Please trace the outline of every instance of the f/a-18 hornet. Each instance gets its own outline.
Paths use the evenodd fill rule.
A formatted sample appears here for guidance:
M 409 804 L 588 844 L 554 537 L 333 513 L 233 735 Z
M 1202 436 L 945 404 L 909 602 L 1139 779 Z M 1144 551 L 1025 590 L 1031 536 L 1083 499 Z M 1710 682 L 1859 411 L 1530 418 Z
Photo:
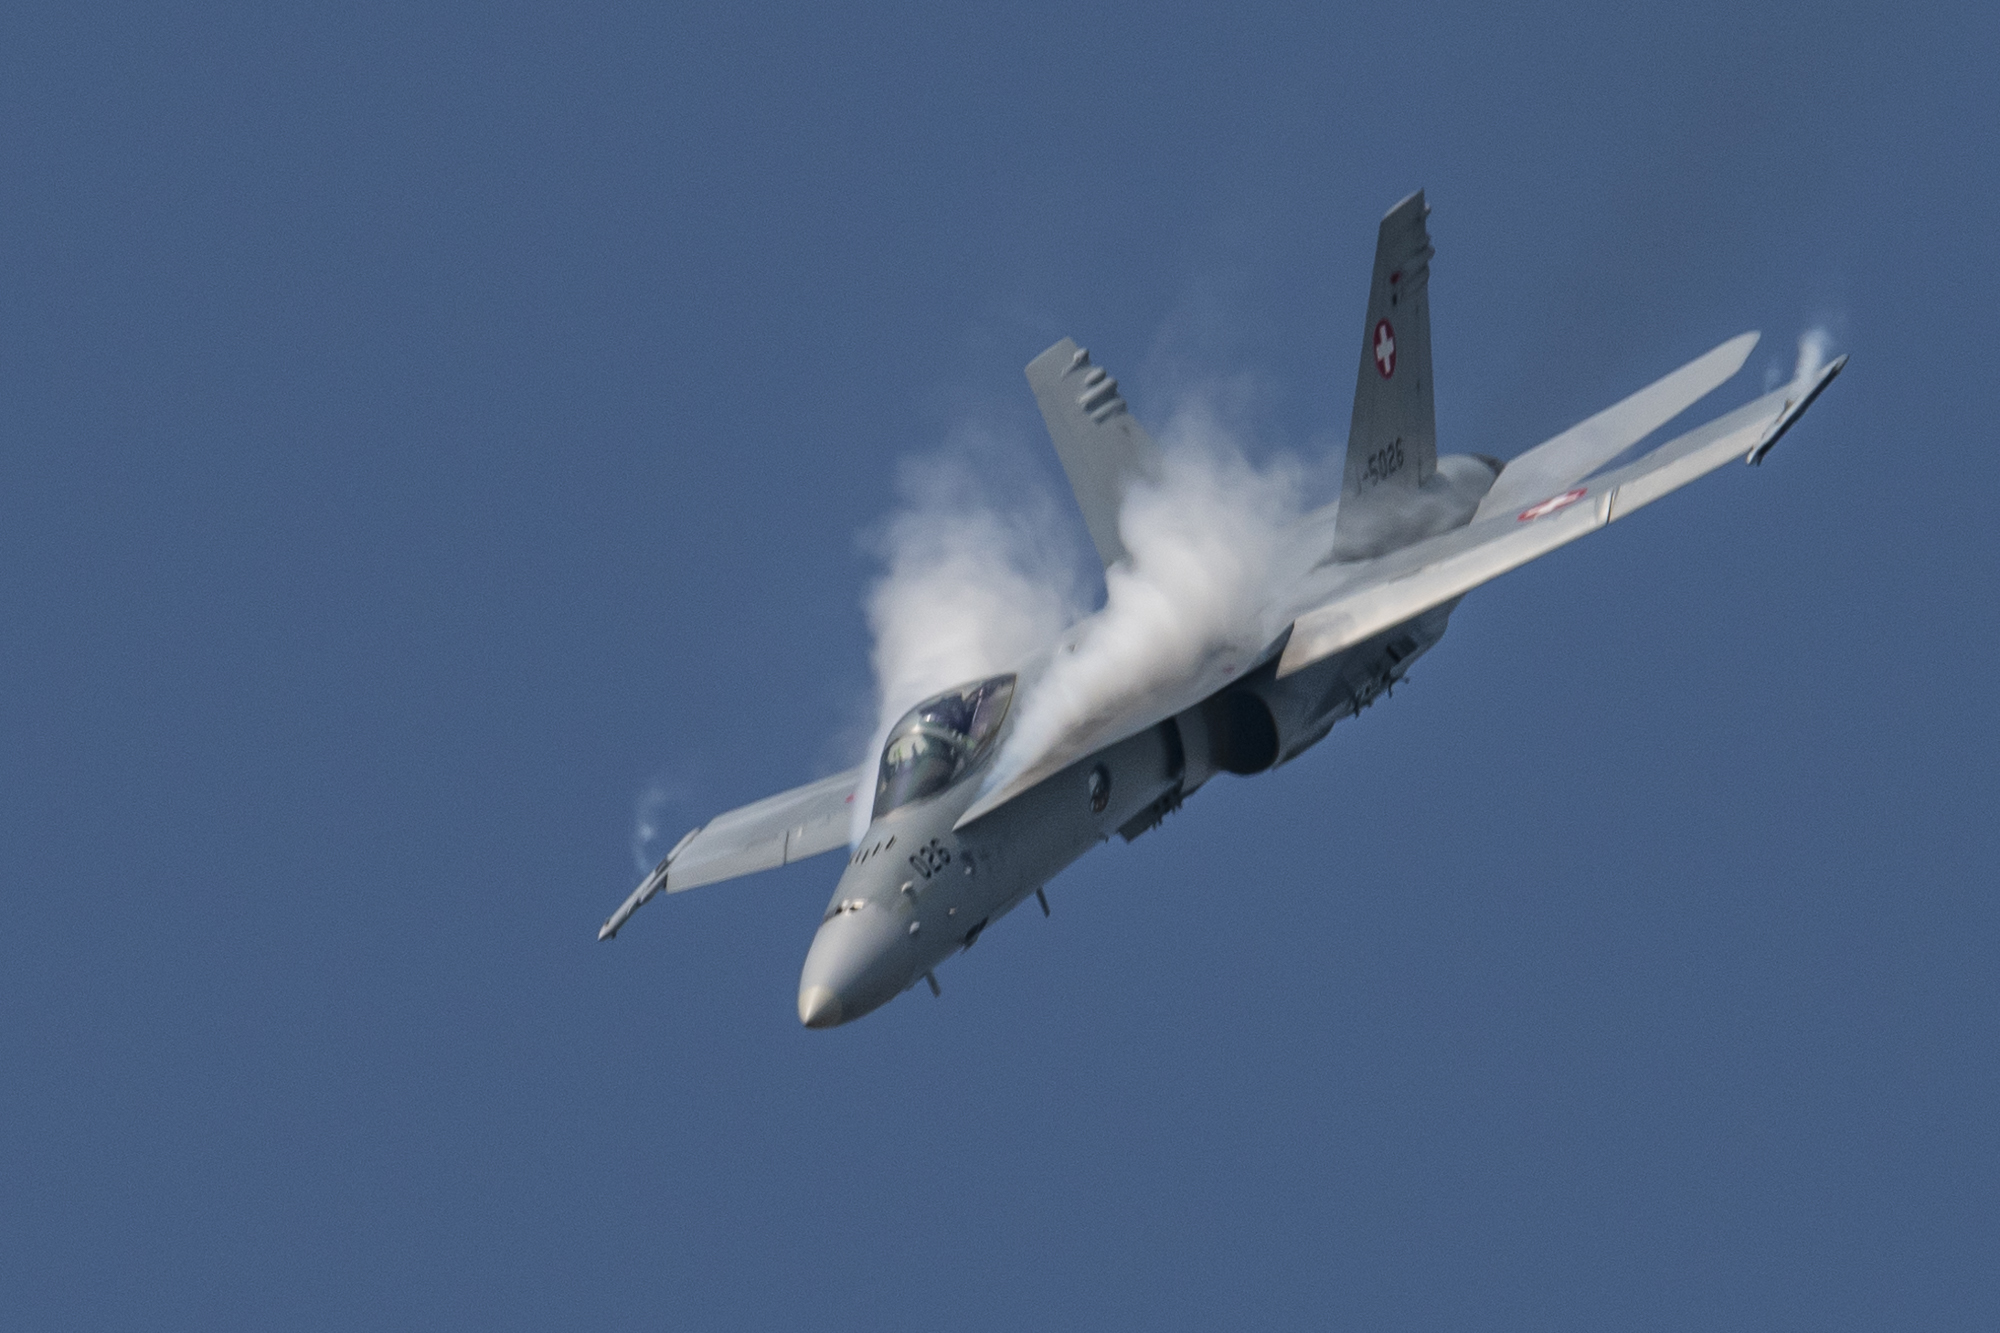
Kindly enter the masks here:
M 936 992 L 935 968 L 1018 904 L 1042 891 L 1049 878 L 1111 835 L 1138 838 L 1218 773 L 1252 775 L 1292 760 L 1397 682 L 1440 639 L 1459 600 L 1483 583 L 1621 518 L 1734 459 L 1757 465 L 1846 363 L 1802 367 L 1791 382 L 1608 471 L 1608 465 L 1737 373 L 1759 338 L 1746 332 L 1513 460 L 1436 453 L 1428 298 L 1428 209 L 1419 191 L 1382 218 L 1370 285 L 1341 496 L 1282 532 L 1262 624 L 1280 627 L 1266 643 L 1220 647 L 1192 665 L 1091 709 L 1053 736 L 1016 726 L 1038 684 L 1091 627 L 1088 618 L 1011 671 L 964 683 L 913 705 L 889 730 L 877 761 L 723 814 L 684 836 L 599 930 L 610 939 L 647 900 L 848 847 L 849 858 L 804 962 L 797 999 L 801 1022 L 822 1029 L 860 1018 L 923 980 Z M 1066 338 L 1030 361 L 1025 372 L 1108 578 L 1129 556 L 1119 524 L 1127 492 L 1161 477 L 1163 456 L 1091 354 Z M 865 830 L 854 809 L 872 804 Z

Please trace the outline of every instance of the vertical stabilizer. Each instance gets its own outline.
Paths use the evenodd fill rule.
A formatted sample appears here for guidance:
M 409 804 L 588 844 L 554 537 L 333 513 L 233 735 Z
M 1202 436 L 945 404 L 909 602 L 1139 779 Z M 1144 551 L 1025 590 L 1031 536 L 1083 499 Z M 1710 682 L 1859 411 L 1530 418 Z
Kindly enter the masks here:
M 1372 510 L 1401 510 L 1436 468 L 1436 442 L 1427 287 L 1432 250 L 1425 222 L 1428 211 L 1421 189 L 1396 205 L 1381 221 L 1369 294 L 1338 522 L 1352 526 Z
M 1159 478 L 1160 466 L 1157 446 L 1129 414 L 1115 379 L 1102 367 L 1093 365 L 1088 351 L 1066 337 L 1037 356 L 1026 368 L 1026 374 L 1090 534 L 1106 568 L 1128 557 L 1118 531 L 1119 512 L 1127 489 L 1136 481 Z

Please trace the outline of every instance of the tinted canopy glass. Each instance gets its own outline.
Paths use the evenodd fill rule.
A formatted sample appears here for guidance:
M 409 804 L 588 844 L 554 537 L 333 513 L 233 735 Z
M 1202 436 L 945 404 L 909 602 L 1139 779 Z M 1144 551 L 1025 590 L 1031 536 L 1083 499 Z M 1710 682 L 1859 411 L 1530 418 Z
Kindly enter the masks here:
M 995 739 L 1012 697 L 1016 677 L 1006 675 L 963 686 L 928 699 L 914 707 L 891 729 L 880 763 L 873 814 L 877 818 L 907 803 L 942 792 L 977 764 Z

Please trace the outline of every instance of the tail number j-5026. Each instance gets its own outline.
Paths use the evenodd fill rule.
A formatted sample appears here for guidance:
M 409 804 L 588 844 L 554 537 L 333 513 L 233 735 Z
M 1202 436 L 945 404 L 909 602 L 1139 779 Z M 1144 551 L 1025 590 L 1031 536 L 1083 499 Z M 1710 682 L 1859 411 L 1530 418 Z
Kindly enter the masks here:
M 1403 440 L 1398 436 L 1392 443 L 1372 453 L 1367 457 L 1363 479 L 1373 484 L 1383 482 L 1400 470 L 1404 462 Z

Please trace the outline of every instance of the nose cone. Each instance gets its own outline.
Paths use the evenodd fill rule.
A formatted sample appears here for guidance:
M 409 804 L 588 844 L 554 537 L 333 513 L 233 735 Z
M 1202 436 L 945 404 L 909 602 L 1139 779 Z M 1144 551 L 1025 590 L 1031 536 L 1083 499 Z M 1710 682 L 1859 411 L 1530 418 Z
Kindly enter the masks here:
M 799 1019 L 807 1028 L 827 1028 L 855 1020 L 894 997 L 914 979 L 914 948 L 905 923 L 896 912 L 872 901 L 855 911 L 842 911 L 822 923 L 802 968 L 798 998 Z
M 798 999 L 799 1020 L 808 1028 L 827 1028 L 836 1026 L 842 1021 L 842 1006 L 838 997 L 831 988 L 824 985 L 802 985 Z

